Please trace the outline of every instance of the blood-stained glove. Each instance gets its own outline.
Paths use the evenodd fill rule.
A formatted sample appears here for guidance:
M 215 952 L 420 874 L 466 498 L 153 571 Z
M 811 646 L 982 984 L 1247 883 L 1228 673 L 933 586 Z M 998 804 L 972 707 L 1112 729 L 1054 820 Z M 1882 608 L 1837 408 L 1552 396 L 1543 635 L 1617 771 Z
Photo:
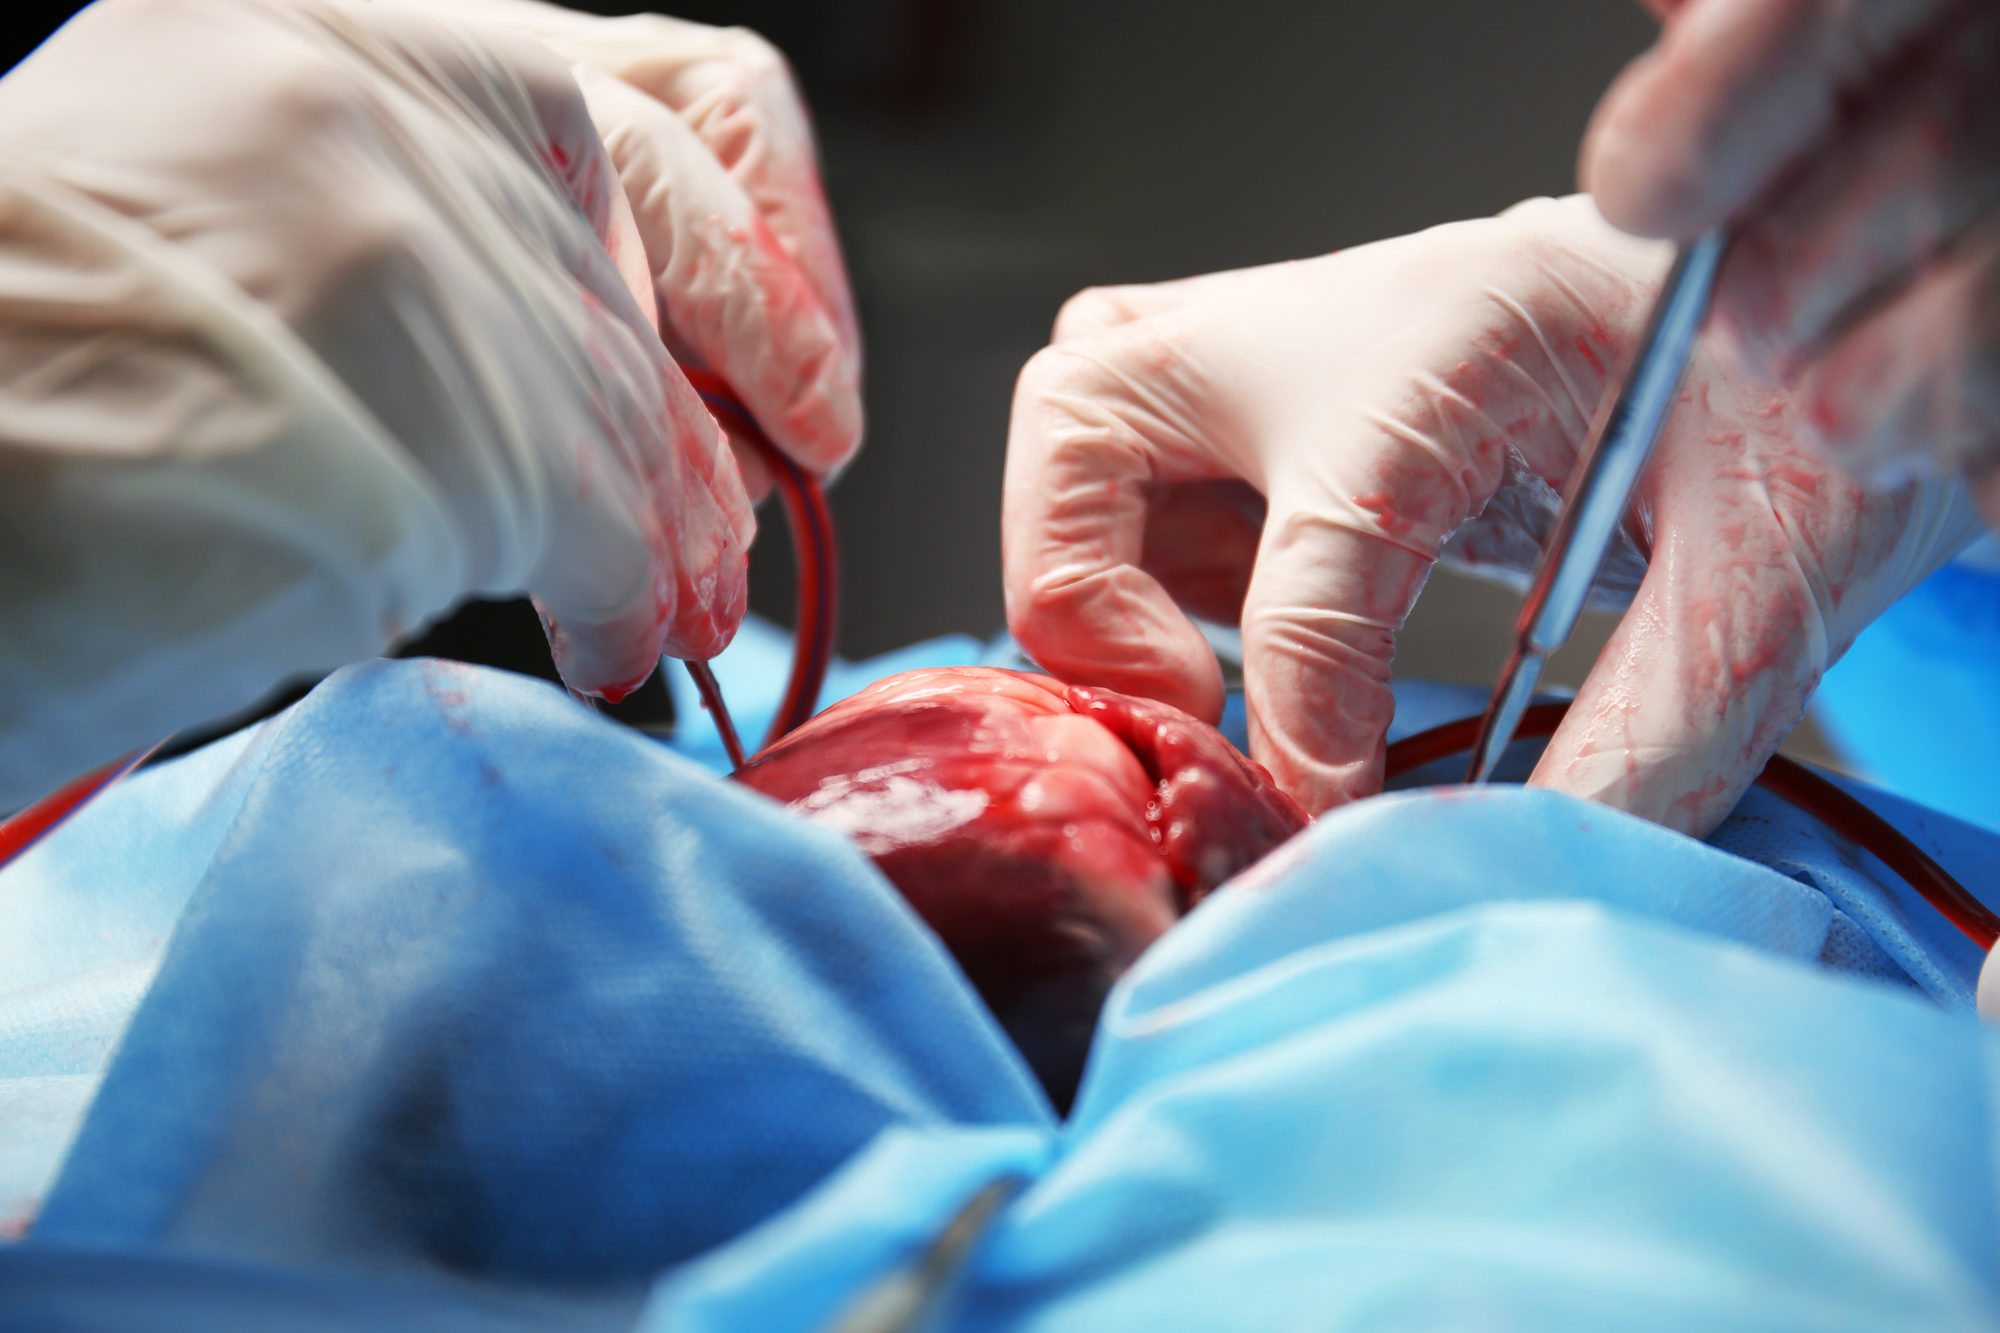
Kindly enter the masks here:
M 109 0 L 84 12 L 0 83 L 0 671 L 0 808 L 91 763 L 251 701 L 282 677 L 374 654 L 472 592 L 531 592 L 544 614 L 559 668 L 574 687 L 611 697 L 641 682 L 662 653 L 706 658 L 725 646 L 742 615 L 752 514 L 727 448 L 607 251 L 631 215 L 575 82 L 557 56 L 521 34 L 347 0 Z
M 1242 623 L 1252 753 L 1312 812 L 1378 790 L 1393 699 L 1388 688 L 1395 634 L 1440 553 L 1477 568 L 1518 573 L 1531 566 L 1593 416 L 1645 320 L 1667 263 L 1664 247 L 1617 233 L 1581 198 L 1530 201 L 1497 218 L 1461 223 L 1312 260 L 1143 287 L 1094 290 L 1074 298 L 1017 385 L 1002 520 L 1009 623 L 1027 651 L 1062 679 L 1156 697 L 1212 720 L 1223 701 L 1218 665 L 1182 607 Z M 1868 621 L 1975 535 L 1978 517 L 1960 485 L 1930 480 L 1871 495 L 1794 442 L 1795 417 L 1783 392 L 1708 350 L 1700 353 L 1625 527 L 1634 551 L 1650 559 L 1629 612 L 1533 779 L 1696 833 L 1716 824 L 1794 724 L 1821 674 Z M 1268 504 L 1260 526 L 1240 489 L 1246 481 Z
M 1849 466 L 1880 473 L 1928 458 L 1971 475 L 1989 517 L 2000 518 L 2000 5 L 1958 0 L 1689 0 L 1673 5 L 1661 41 L 1622 75 L 1599 105 L 1582 152 L 1582 176 L 1612 222 L 1646 236 L 1686 236 L 1725 221 L 1742 229 L 1717 291 L 1717 316 L 1743 343 L 1751 364 L 1796 388 L 1801 418 Z
M 667 335 L 677 354 L 703 364 L 729 381 L 775 444 L 808 470 L 824 475 L 841 468 L 860 445 L 860 338 L 839 245 L 823 194 L 811 122 L 782 54 L 757 35 L 742 28 L 716 28 L 648 13 L 606 20 L 530 0 L 402 0 L 425 10 L 511 26 L 537 36 L 570 62 L 634 209 Z M 768 484 L 755 454 L 738 450 L 752 493 L 761 496 Z

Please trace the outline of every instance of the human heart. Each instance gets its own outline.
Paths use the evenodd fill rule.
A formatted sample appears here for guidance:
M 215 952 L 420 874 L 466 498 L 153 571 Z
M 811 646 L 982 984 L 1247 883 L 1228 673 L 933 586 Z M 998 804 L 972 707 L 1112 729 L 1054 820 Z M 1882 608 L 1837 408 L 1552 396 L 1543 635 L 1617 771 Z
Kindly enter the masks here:
M 1064 686 L 1046 676 L 989 668 L 923 669 L 888 678 L 823 712 L 741 770 L 736 777 L 814 822 L 852 836 L 947 945 L 1060 1108 L 1073 1099 L 1103 996 L 1143 950 L 1207 893 L 1306 825 L 1302 810 L 1215 729 L 1173 707 L 1101 689 Z

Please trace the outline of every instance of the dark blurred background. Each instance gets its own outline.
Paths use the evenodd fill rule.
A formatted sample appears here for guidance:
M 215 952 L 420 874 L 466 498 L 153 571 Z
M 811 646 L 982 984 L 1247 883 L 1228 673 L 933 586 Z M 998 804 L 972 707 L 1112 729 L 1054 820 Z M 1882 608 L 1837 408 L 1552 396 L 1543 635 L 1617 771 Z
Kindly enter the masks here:
M 1575 148 L 1591 107 L 1612 75 L 1650 41 L 1654 24 L 1628 0 L 1346 0 L 681 0 L 671 11 L 692 20 L 754 27 L 788 53 L 818 120 L 828 184 L 855 282 L 867 345 L 868 444 L 833 496 L 845 559 L 841 652 L 855 658 L 946 631 L 990 635 L 1003 624 L 998 558 L 998 504 L 1009 396 L 1019 365 L 1043 343 L 1062 299 L 1090 283 L 1150 281 L 1316 254 L 1572 189 Z M 1497 672 L 1516 605 L 1513 594 L 1441 572 L 1434 576 L 1401 642 L 1397 674 L 1488 684 Z M 785 624 L 792 618 L 791 569 L 779 511 L 768 505 L 753 568 L 753 607 Z M 1551 669 L 1554 681 L 1577 685 L 1611 623 L 1597 616 Z M 21 19 L 8 64 L 62 19 L 62 11 Z M 487 610 L 453 632 L 476 645 L 498 613 Z M 637 7 L 593 0 L 600 13 Z

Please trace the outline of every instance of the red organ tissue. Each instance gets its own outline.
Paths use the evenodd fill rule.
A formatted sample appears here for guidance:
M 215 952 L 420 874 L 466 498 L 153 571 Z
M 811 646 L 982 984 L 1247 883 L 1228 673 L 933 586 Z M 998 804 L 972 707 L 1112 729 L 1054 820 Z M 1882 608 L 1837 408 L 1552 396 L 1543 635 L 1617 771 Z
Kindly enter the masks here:
M 826 710 L 737 773 L 739 780 L 857 842 L 947 945 L 1060 1107 L 1073 1097 L 1104 994 L 1145 948 L 1210 891 L 1306 825 L 1304 812 L 1212 727 L 1172 707 L 1098 688 L 1066 687 L 1046 676 L 988 668 L 956 667 L 913 671 L 886 679 Z

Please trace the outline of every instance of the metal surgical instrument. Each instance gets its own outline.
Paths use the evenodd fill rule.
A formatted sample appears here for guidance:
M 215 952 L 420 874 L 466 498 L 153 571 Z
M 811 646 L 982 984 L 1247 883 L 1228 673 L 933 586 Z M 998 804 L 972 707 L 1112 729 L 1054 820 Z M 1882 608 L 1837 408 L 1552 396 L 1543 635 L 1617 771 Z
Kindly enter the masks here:
M 938 1333 L 950 1315 L 950 1308 L 967 1266 L 990 1225 L 1029 1182 L 1025 1175 L 1006 1173 L 985 1184 L 960 1207 L 922 1251 L 870 1283 L 825 1333 Z
M 1548 656 L 1569 639 L 1603 559 L 1676 400 L 1692 347 L 1707 314 L 1716 277 L 1728 243 L 1727 232 L 1717 227 L 1680 247 L 1642 340 L 1600 431 L 1577 461 L 1553 535 L 1539 563 L 1517 620 L 1515 644 L 1484 716 L 1466 781 L 1485 783 L 1508 746 L 1535 691 Z

